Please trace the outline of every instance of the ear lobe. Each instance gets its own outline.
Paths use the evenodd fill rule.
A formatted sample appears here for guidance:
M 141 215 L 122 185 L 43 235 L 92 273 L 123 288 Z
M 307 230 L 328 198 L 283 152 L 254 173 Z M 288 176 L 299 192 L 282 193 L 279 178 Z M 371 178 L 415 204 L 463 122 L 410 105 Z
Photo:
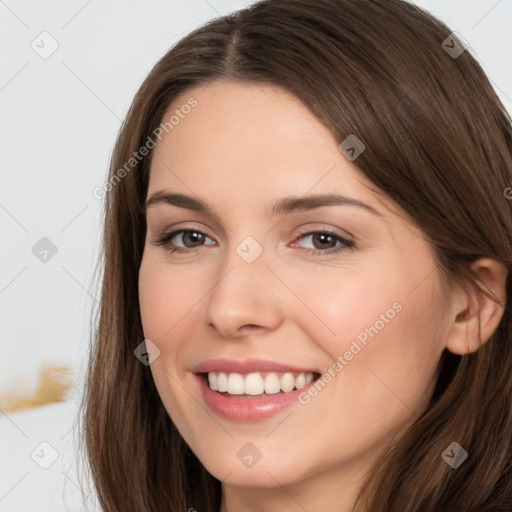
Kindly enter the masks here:
M 446 347 L 450 352 L 459 355 L 464 355 L 476 351 L 489 340 L 496 330 L 503 316 L 506 297 L 506 289 L 507 269 L 499 262 L 490 258 L 482 258 L 474 262 L 470 266 L 477 276 L 482 290 L 473 285 L 468 284 L 464 289 L 457 287 L 452 300 L 455 310 L 455 317 L 447 338 Z

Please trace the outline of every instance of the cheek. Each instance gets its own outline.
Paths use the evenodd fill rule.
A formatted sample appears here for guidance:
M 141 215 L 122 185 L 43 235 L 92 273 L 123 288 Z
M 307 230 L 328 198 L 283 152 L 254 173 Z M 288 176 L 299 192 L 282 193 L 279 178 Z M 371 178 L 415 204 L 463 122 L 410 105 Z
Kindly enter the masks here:
M 171 330 L 174 330 L 183 317 L 189 315 L 204 293 L 199 275 L 190 273 L 183 267 L 172 268 L 158 259 L 150 256 L 144 256 L 139 273 L 139 302 L 142 322 L 145 336 L 161 343 L 169 337 Z
M 201 296 L 197 283 L 201 280 L 189 275 L 180 267 L 173 269 L 168 265 L 151 255 L 144 255 L 139 272 L 139 301 L 142 324 L 145 338 L 149 339 L 158 346 L 160 353 L 150 366 L 154 382 L 163 404 L 179 431 L 188 439 L 193 438 L 193 431 L 186 420 L 190 397 L 181 383 L 185 379 L 190 378 L 181 362 L 189 344 L 184 332 L 192 332 L 197 323 L 193 310 Z
M 166 280 L 162 278 L 158 279 L 158 273 L 155 267 L 148 268 L 141 264 L 139 276 L 139 303 L 142 323 L 145 337 L 155 341 L 159 340 L 162 335 L 170 326 L 166 318 L 165 311 L 170 311 L 172 306 L 172 294 L 168 294 Z
M 322 343 L 323 347 L 333 359 L 348 350 L 355 339 L 362 348 L 372 345 L 375 349 L 398 350 L 405 358 L 413 352 L 421 353 L 431 349 L 439 353 L 439 347 L 433 346 L 438 324 L 443 321 L 441 313 L 439 279 L 435 273 L 424 279 L 431 271 L 433 263 L 428 259 L 416 268 L 410 261 L 384 254 L 372 265 L 350 265 L 339 269 L 335 268 L 306 280 L 291 276 L 294 291 L 304 304 L 290 300 L 286 314 L 292 316 L 309 335 L 311 339 Z
M 303 299 L 309 310 L 304 312 L 304 306 L 296 304 L 294 318 L 301 324 L 312 340 L 321 340 L 323 347 L 333 359 L 350 348 L 352 341 L 357 339 L 362 346 L 372 338 L 376 331 L 383 331 L 400 316 L 404 299 L 403 289 L 408 288 L 399 279 L 393 280 L 386 276 L 393 275 L 393 269 L 388 268 L 386 274 L 379 269 L 369 269 L 344 268 L 336 269 L 314 280 L 296 280 L 294 290 L 297 296 Z
M 432 274 L 420 287 L 414 289 L 428 271 L 407 272 L 407 267 L 396 264 L 387 266 L 386 272 L 369 270 L 364 272 L 343 270 L 335 279 L 317 281 L 315 286 L 304 283 L 296 288 L 297 295 L 307 298 L 307 305 L 316 315 L 311 314 L 295 317 L 309 337 L 331 357 L 330 373 L 334 376 L 328 385 L 336 395 L 342 397 L 346 408 L 359 418 L 355 423 L 375 422 L 375 417 L 382 413 L 382 419 L 394 416 L 396 420 L 419 408 L 430 394 L 435 381 L 437 364 L 442 354 L 443 346 L 439 325 L 444 321 L 441 313 L 442 307 L 436 297 L 440 296 L 436 275 Z

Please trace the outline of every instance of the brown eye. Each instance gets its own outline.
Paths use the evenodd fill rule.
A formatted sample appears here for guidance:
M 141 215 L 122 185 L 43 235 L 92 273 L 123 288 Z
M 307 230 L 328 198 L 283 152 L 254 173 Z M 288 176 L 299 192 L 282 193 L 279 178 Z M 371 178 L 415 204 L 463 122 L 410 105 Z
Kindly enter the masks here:
M 196 230 L 179 230 L 164 234 L 152 244 L 159 246 L 164 246 L 166 250 L 177 253 L 186 252 L 189 250 L 193 251 L 194 249 L 206 244 L 204 243 L 207 239 L 212 240 L 208 236 L 201 232 Z
M 181 240 L 185 247 L 194 247 L 202 244 L 206 237 L 204 234 L 197 231 L 192 231 L 186 230 L 188 231 L 183 231 L 177 233 L 179 234 L 172 238 L 178 238 L 178 240 L 181 235 Z
M 309 239 L 311 247 L 303 247 L 309 252 L 316 254 L 327 254 L 337 252 L 346 248 L 353 248 L 355 244 L 353 241 L 344 238 L 332 232 L 326 231 L 313 231 L 315 232 L 303 233 L 297 240 L 305 240 Z
M 335 237 L 326 233 L 311 233 L 311 239 L 316 249 L 324 249 L 328 248 L 329 249 L 335 247 L 338 241 Z

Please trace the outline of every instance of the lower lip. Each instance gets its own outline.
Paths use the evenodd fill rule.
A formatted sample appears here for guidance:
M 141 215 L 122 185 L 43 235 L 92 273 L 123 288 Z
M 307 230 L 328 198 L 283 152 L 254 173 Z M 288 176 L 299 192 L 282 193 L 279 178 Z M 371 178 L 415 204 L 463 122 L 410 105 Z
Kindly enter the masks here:
M 249 423 L 262 421 L 280 413 L 298 402 L 298 396 L 309 388 L 309 386 L 314 385 L 315 381 L 300 389 L 285 393 L 278 393 L 264 396 L 260 398 L 238 398 L 234 395 L 229 396 L 223 395 L 211 389 L 207 383 L 204 375 L 196 374 L 204 400 L 209 408 L 219 416 L 225 419 L 242 423 Z

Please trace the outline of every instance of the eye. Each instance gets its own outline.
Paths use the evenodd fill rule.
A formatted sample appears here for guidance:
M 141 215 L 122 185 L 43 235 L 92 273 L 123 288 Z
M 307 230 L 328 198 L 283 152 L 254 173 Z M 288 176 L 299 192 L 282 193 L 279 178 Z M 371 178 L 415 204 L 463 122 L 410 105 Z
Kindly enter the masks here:
M 331 231 L 325 230 L 321 231 L 313 231 L 301 234 L 297 240 L 308 240 L 313 244 L 313 249 L 306 248 L 306 253 L 311 255 L 320 256 L 337 253 L 347 249 L 353 249 L 355 246 L 355 242 L 344 238 Z
M 215 245 L 215 242 L 209 237 L 200 231 L 192 229 L 182 229 L 163 234 L 156 240 L 152 242 L 155 245 L 162 246 L 170 253 L 188 253 L 197 251 L 205 243 L 207 239 L 214 243 L 208 245 Z M 305 248 L 306 254 L 318 256 L 323 256 L 340 252 L 346 249 L 354 249 L 355 242 L 342 237 L 333 232 L 326 230 L 322 231 L 313 231 L 301 234 L 296 240 L 308 240 L 312 243 L 313 248 Z M 292 246 L 296 245 L 295 241 Z
M 197 230 L 187 230 L 178 230 L 167 233 L 165 233 L 155 241 L 151 243 L 158 246 L 164 246 L 166 250 L 172 253 L 179 253 L 192 252 L 202 245 L 203 245 L 206 239 L 213 240 L 203 233 Z M 182 245 L 176 245 L 177 241 L 181 241 Z

